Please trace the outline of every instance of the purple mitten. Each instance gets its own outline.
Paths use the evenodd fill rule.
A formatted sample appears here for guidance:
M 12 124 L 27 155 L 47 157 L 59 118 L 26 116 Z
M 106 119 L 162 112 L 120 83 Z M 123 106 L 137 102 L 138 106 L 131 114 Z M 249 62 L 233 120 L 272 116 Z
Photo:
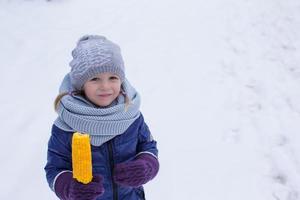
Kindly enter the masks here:
M 155 177 L 159 169 L 159 163 L 157 159 L 153 156 L 149 154 L 143 153 L 138 156 L 132 161 L 121 163 L 116 165 L 114 169 L 114 181 L 118 184 L 124 186 L 134 187 L 138 187 L 146 183 Z
M 98 197 L 102 195 L 104 193 L 103 180 L 102 176 L 98 175 L 95 175 L 90 183 L 86 184 L 83 184 L 73 179 L 72 174 L 71 172 L 65 172 L 58 176 L 58 177 L 55 183 L 55 192 L 58 197 L 62 200 L 94 200 Z

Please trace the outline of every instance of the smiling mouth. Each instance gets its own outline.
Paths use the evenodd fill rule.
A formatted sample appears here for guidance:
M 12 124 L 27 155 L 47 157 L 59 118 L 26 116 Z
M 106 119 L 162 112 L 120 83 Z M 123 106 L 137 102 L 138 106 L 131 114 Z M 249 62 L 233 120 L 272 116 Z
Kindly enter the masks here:
M 112 95 L 113 94 L 104 94 L 100 95 L 97 96 L 101 97 L 108 97 Z

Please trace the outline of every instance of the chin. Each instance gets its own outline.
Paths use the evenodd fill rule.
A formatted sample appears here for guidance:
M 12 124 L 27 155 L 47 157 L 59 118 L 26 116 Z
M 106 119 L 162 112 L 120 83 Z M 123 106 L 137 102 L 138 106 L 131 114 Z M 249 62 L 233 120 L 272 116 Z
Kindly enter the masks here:
M 96 103 L 97 106 L 101 107 L 105 107 L 110 105 L 112 103 Z

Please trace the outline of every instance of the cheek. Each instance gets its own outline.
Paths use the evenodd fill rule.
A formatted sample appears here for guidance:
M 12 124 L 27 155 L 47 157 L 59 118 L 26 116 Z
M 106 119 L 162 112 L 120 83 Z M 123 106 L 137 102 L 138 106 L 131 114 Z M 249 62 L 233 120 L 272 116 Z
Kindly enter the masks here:
M 87 97 L 91 96 L 91 94 L 90 90 L 85 90 L 84 92 Z
M 115 84 L 113 87 L 115 92 L 118 93 L 120 93 L 121 89 L 121 84 Z
M 116 93 L 120 93 L 120 88 L 116 87 L 115 90 Z
M 83 88 L 84 92 L 87 96 L 89 96 L 94 93 L 94 88 L 91 86 L 88 85 Z

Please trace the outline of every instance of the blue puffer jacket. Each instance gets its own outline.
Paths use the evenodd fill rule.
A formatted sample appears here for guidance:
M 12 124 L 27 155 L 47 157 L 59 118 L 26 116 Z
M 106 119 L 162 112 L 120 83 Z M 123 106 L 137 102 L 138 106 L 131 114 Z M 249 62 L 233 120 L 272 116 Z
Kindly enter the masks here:
M 127 161 L 134 159 L 137 154 L 144 153 L 149 153 L 156 157 L 158 152 L 156 145 L 156 141 L 153 140 L 150 132 L 141 114 L 128 129 L 122 134 L 118 136 L 98 147 L 92 145 L 92 152 L 93 174 L 99 174 L 103 176 L 104 180 L 104 187 L 105 191 L 103 195 L 96 200 L 136 200 L 145 199 L 143 187 L 138 188 L 124 187 L 115 184 L 112 179 L 112 171 L 115 164 Z M 52 132 L 48 145 L 48 150 L 47 163 L 45 167 L 47 180 L 52 191 L 55 178 L 60 173 L 67 170 L 72 171 L 71 154 L 71 144 L 73 132 L 66 132 L 53 125 Z

